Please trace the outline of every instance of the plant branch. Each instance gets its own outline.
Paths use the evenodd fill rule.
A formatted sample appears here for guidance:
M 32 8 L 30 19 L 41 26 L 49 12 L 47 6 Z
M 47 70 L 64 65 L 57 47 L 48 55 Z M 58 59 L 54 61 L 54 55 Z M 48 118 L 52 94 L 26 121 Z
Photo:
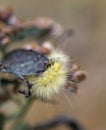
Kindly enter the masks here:
M 64 124 L 70 128 L 70 130 L 84 130 L 84 128 L 77 122 L 79 121 L 77 121 L 73 118 L 66 116 L 60 116 L 58 117 L 57 117 L 50 121 L 44 122 L 32 127 L 30 130 L 45 130 L 56 127 L 57 126 Z

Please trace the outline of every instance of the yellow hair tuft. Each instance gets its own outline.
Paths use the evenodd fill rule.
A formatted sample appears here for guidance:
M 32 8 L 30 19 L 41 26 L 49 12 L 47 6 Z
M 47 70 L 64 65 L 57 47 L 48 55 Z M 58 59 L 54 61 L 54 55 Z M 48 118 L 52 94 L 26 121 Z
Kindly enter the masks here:
M 33 95 L 37 96 L 39 98 L 46 99 L 50 99 L 54 94 L 59 93 L 63 86 L 64 87 L 66 85 L 67 81 L 67 77 L 68 69 L 66 65 L 68 61 L 68 57 L 66 56 L 61 52 L 58 52 L 56 51 L 52 53 L 48 57 L 51 62 L 51 64 L 41 75 L 37 76 L 33 76 L 27 79 L 33 83 L 33 86 L 31 90 Z

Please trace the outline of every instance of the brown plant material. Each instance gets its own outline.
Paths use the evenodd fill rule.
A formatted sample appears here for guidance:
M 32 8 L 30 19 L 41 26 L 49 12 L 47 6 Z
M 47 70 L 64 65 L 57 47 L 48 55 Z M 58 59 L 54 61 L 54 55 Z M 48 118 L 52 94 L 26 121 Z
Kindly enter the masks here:
M 33 20 L 25 20 L 21 18 L 20 18 L 15 15 L 13 10 L 12 7 L 9 7 L 5 8 L 0 8 L 0 43 L 1 45 L 5 45 L 11 41 L 11 40 L 16 38 L 13 38 L 17 36 L 20 40 L 21 37 L 27 37 L 25 33 L 25 36 L 24 34 L 27 30 L 29 34 L 28 36 L 32 36 L 30 34 L 30 30 L 32 35 L 33 34 L 35 33 L 35 36 L 37 35 L 36 33 L 38 33 L 40 35 L 41 32 L 41 35 L 46 33 L 52 35 L 56 34 L 55 35 L 57 36 L 61 34 L 62 30 L 62 29 L 59 24 L 55 23 L 52 19 L 47 18 L 39 17 Z M 17 41 L 17 38 L 16 39 Z
M 52 44 L 53 43 L 47 42 L 45 42 L 41 45 L 38 44 L 34 42 L 33 43 L 27 44 L 24 46 L 25 49 L 30 50 L 34 50 L 44 54 L 50 54 L 51 52 L 54 48 Z
M 35 26 L 42 29 L 43 28 L 47 29 L 52 27 L 54 23 L 54 21 L 48 18 L 44 18 L 41 17 L 37 18 L 35 20 Z
M 71 80 L 75 82 L 80 82 L 86 79 L 86 74 L 87 76 L 86 71 L 80 70 L 78 71 L 76 71 L 76 72 L 72 74 L 72 76 Z
M 75 63 L 71 65 L 70 64 L 70 69 L 71 67 L 70 72 L 68 76 L 68 81 L 66 87 L 69 91 L 73 92 L 77 92 L 78 90 L 78 84 L 86 79 L 87 75 L 87 72 L 83 70 L 82 71 L 79 64 L 75 64 Z
M 4 90 L 3 89 L 0 85 L 0 102 L 5 102 L 10 99 L 9 98 L 9 97 L 6 91 Z
M 9 18 L 9 16 L 10 18 L 12 14 L 13 16 L 13 8 L 10 6 L 6 7 L 8 8 L 0 8 L 0 20 L 5 21 L 3 22 L 7 22 L 7 21 Z

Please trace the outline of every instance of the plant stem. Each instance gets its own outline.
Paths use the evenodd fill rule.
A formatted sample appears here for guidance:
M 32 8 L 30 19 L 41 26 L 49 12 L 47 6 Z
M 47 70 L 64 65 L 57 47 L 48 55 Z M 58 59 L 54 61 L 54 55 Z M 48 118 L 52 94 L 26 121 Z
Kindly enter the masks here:
M 22 107 L 21 109 L 20 107 L 20 111 L 17 116 L 12 128 L 14 130 L 21 130 L 21 129 L 23 125 L 22 121 L 23 123 L 23 119 L 28 111 L 30 107 L 34 100 L 35 102 L 35 99 L 31 98 L 29 98 L 26 102 Z

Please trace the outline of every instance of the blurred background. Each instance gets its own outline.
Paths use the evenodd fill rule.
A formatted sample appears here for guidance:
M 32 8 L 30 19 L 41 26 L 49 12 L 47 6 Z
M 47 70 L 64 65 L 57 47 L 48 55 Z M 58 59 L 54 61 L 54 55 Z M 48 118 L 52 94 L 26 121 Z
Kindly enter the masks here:
M 88 71 L 88 77 L 86 81 L 80 85 L 78 94 L 74 94 L 72 95 L 68 93 L 68 97 L 61 94 L 58 96 L 60 103 L 57 105 L 53 104 L 49 104 L 37 101 L 33 104 L 25 118 L 25 122 L 29 122 L 32 124 L 47 120 L 58 115 L 64 114 L 72 116 L 76 118 L 86 129 L 91 130 L 105 130 L 106 128 L 106 90 L 106 82 L 105 78 L 106 72 L 106 42 L 105 44 L 106 38 L 106 1 L 104 0 L 98 1 L 100 0 L 42 0 L 5 0 L 0 0 L 0 6 L 5 7 L 9 5 L 13 7 L 15 11 L 16 15 L 26 19 L 33 19 L 39 16 L 45 16 L 51 18 L 56 21 L 60 23 L 64 28 L 72 28 L 76 33 L 71 37 L 64 43 L 59 43 L 59 47 L 60 47 L 68 54 L 69 54 L 73 61 L 81 64 L 82 68 Z M 14 111 L 15 107 L 11 107 L 12 104 L 9 101 L 4 107 L 2 111 L 10 112 L 10 113 Z M 59 130 L 66 130 L 62 126 L 56 129 Z

